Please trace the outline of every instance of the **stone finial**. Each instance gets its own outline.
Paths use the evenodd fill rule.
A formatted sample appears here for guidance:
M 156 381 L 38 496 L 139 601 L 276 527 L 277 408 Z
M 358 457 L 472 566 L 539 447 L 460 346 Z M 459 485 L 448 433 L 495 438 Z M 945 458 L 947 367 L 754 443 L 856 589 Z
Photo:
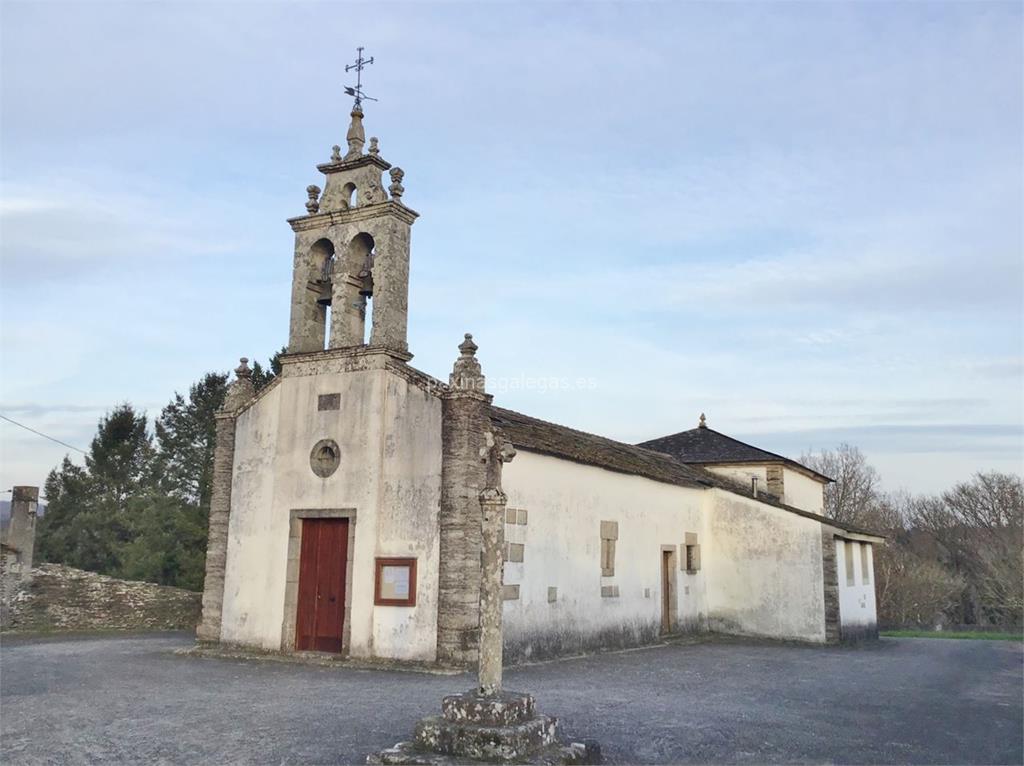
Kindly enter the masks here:
M 699 418 L 699 422 L 698 427 L 701 428 L 705 428 L 707 427 L 706 422 L 706 418 L 704 413 L 701 413 Z
M 460 356 L 454 364 L 449 383 L 452 388 L 462 391 L 474 391 L 478 393 L 484 393 L 484 379 L 480 363 L 475 357 L 478 346 L 473 340 L 471 334 L 466 333 L 463 341 L 459 346 Z
M 332 147 L 331 162 L 334 163 L 340 163 L 342 160 L 341 154 L 340 152 L 341 148 L 339 145 L 335 145 Z
M 390 170 L 390 175 L 392 182 L 389 187 L 389 191 L 393 199 L 400 202 L 405 189 L 401 182 L 404 178 L 404 171 L 399 167 L 395 167 Z
M 362 150 L 365 143 L 365 132 L 362 124 L 363 114 L 361 107 L 355 106 L 351 113 L 351 122 L 346 137 L 348 145 L 348 151 L 344 159 L 347 160 L 355 159 L 362 156 Z
M 222 408 L 223 412 L 231 413 L 238 409 L 251 399 L 256 394 L 252 378 L 252 371 L 248 364 L 248 358 L 242 357 L 239 366 L 234 370 L 236 378 L 228 387 Z
M 379 141 L 377 137 L 371 137 L 369 140 L 368 154 L 375 156 L 379 155 Z
M 306 189 L 308 196 L 308 200 L 305 205 L 306 208 L 309 214 L 316 214 L 319 210 L 319 196 L 322 190 L 316 185 L 309 185 Z
M 473 340 L 472 334 L 466 333 L 463 341 L 458 347 L 462 356 L 465 357 L 474 357 L 479 347 Z

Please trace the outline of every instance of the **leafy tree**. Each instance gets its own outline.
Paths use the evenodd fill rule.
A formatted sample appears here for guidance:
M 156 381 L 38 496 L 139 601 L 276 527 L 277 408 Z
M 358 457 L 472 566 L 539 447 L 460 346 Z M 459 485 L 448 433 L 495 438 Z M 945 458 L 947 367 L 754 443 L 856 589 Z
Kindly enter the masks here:
M 801 463 L 835 480 L 825 488 L 825 502 L 824 515 L 841 523 L 864 525 L 867 520 L 876 513 L 881 499 L 878 474 L 857 447 L 843 443 L 834 451 L 826 450 L 816 454 L 805 454 L 800 458 Z
M 939 545 L 944 562 L 967 582 L 963 606 L 964 621 L 1019 626 L 1024 620 L 1024 564 L 1021 553 L 1024 546 L 1024 481 L 1017 476 L 995 472 L 977 474 L 969 481 L 959 483 L 939 497 L 921 501 L 915 509 L 914 525 L 929 534 Z

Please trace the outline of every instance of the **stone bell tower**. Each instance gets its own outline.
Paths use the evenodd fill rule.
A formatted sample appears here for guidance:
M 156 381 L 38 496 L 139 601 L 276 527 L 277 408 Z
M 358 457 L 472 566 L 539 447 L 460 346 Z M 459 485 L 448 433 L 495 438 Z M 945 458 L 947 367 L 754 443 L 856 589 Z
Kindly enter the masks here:
M 347 135 L 347 152 L 342 156 L 340 146 L 334 146 L 331 160 L 316 167 L 326 178 L 323 191 L 315 184 L 308 187 L 307 215 L 288 220 L 295 234 L 295 245 L 288 352 L 294 354 L 367 345 L 407 355 L 408 282 L 411 226 L 419 214 L 402 204 L 404 171 L 387 163 L 380 155 L 378 139 L 371 136 L 366 153 L 362 106 L 356 101 Z M 368 301 L 372 301 L 372 327 L 366 328 Z M 385 190 L 381 174 L 389 170 L 391 184 Z

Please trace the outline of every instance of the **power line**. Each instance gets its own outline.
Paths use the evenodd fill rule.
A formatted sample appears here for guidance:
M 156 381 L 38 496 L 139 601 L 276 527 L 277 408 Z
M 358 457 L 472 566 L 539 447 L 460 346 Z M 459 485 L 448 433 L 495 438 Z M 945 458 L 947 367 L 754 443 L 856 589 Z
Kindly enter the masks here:
M 43 433 L 16 421 L 0 413 L 0 418 L 44 438 L 57 443 L 63 446 L 83 454 L 87 454 L 86 451 Z

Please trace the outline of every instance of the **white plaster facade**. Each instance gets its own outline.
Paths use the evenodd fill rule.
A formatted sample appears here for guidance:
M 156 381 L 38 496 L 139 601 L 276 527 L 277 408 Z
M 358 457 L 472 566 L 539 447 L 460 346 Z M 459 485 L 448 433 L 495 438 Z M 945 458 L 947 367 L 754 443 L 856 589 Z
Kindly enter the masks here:
M 503 487 L 509 498 L 509 507 L 527 511 L 527 524 L 506 524 L 507 541 L 525 544 L 523 563 L 506 562 L 504 583 L 520 585 L 519 598 L 504 602 L 506 647 L 516 658 L 565 653 L 601 646 L 630 645 L 657 639 L 662 619 L 662 547 L 681 547 L 688 532 L 706 540 L 703 492 L 520 450 L 516 458 L 504 468 Z M 681 630 L 707 630 L 707 604 L 704 569 L 692 574 L 682 571 L 679 552 L 672 571 L 677 595 L 675 626 Z M 600 522 L 618 522 L 614 577 L 602 577 Z M 602 587 L 618 587 L 618 596 L 602 596 Z M 549 601 L 549 588 L 557 588 L 555 601 Z
M 281 380 L 240 414 L 237 421 L 221 641 L 273 650 L 292 649 L 284 632 L 290 511 L 309 509 L 354 511 L 354 548 L 347 553 L 352 562 L 350 642 L 348 651 L 354 656 L 433 661 L 435 657 L 437 612 L 436 585 L 438 567 L 437 518 L 440 487 L 441 402 L 424 388 L 384 368 L 349 371 L 330 370 L 330 354 L 320 363 L 286 365 Z M 416 557 L 418 565 L 417 603 L 412 607 L 374 607 L 374 559 L 391 556 Z M 341 448 L 340 468 L 328 478 L 317 477 L 310 468 L 310 447 L 325 437 L 335 440 Z M 318 395 L 340 394 L 339 410 L 318 411 Z
M 845 539 L 837 537 L 835 541 L 839 599 L 839 613 L 841 630 L 845 638 L 854 639 L 874 634 L 877 630 L 876 597 L 874 578 L 873 544 L 863 539 Z
M 824 507 L 824 483 L 788 467 L 783 467 L 784 483 L 784 493 L 783 502 L 788 505 L 817 514 L 823 513 Z
M 706 571 L 711 629 L 719 632 L 821 642 L 825 640 L 825 614 L 820 522 L 719 489 L 709 490 L 709 550 L 704 556 Z

